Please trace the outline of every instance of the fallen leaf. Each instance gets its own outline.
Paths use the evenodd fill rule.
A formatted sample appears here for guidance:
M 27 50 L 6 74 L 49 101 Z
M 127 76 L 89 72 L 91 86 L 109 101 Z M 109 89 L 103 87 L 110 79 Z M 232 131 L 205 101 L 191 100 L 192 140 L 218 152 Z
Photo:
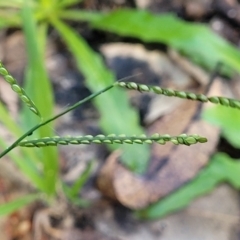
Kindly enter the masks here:
M 107 159 L 105 165 L 100 173 L 98 181 L 98 186 L 103 193 L 111 198 L 116 199 L 125 206 L 134 209 L 140 209 L 147 206 L 174 191 L 193 178 L 198 172 L 208 161 L 210 156 L 215 150 L 218 141 L 219 133 L 219 129 L 199 119 L 199 103 L 191 101 L 184 101 L 176 110 L 160 119 L 150 126 L 148 130 L 149 134 L 157 132 L 161 134 L 167 133 L 171 135 L 177 135 L 182 133 L 193 134 L 198 134 L 208 138 L 208 142 L 203 144 L 197 144 L 189 147 L 185 146 L 176 146 L 172 144 L 160 145 L 154 144 L 152 148 L 151 161 L 147 172 L 143 175 L 136 175 L 124 167 L 118 160 L 118 154 L 115 153 Z M 220 85 L 217 80 L 212 88 L 216 88 L 216 84 Z M 222 89 L 218 87 L 216 89 Z M 221 93 L 216 95 L 222 95 Z

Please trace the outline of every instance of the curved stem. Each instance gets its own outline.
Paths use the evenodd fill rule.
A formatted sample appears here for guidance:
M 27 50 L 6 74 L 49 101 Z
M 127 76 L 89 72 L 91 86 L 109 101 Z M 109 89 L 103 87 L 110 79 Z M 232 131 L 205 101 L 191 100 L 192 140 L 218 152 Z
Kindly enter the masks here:
M 44 121 L 33 127 L 25 133 L 12 144 L 0 154 L 0 158 L 1 158 L 13 149 L 26 137 L 30 135 L 35 131 L 41 127 L 49 123 L 50 122 L 55 120 L 65 114 L 76 108 L 82 104 L 96 97 L 114 87 L 117 83 L 113 83 L 113 84 L 96 93 L 94 93 L 90 95 L 89 96 L 73 105 L 62 112 Z

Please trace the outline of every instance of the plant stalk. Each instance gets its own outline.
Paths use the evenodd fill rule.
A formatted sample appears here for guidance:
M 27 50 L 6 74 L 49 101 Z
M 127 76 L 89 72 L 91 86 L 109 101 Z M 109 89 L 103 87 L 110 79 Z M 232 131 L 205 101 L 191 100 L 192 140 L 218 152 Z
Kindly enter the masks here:
M 84 103 L 92 99 L 109 90 L 115 86 L 117 84 L 115 83 L 111 85 L 96 93 L 94 93 L 90 95 L 82 100 L 71 106 L 62 112 L 44 121 L 33 127 L 25 133 L 12 144 L 0 154 L 0 158 L 1 158 L 13 149 L 25 138 L 30 135 L 35 131 L 41 127 L 49 123 L 50 122 L 55 120 L 65 114 L 71 111 L 79 106 Z

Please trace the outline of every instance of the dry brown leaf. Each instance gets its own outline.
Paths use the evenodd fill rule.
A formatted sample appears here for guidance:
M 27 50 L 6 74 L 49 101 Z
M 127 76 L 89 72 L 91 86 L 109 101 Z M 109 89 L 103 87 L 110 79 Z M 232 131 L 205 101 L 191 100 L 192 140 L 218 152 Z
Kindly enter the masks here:
M 109 157 L 99 176 L 98 185 L 101 191 L 106 195 L 117 200 L 125 206 L 134 209 L 139 209 L 145 207 L 170 193 L 180 187 L 195 176 L 202 167 L 207 163 L 217 144 L 219 135 L 219 130 L 195 116 L 197 111 L 199 111 L 199 103 L 191 101 L 184 101 L 177 110 L 157 121 L 148 129 L 149 134 L 157 132 L 161 134 L 167 133 L 171 135 L 177 135 L 184 132 L 188 134 L 199 134 L 207 137 L 209 141 L 206 143 L 193 145 L 189 147 L 185 146 L 176 146 L 172 144 L 168 144 L 164 146 L 156 144 L 153 145 L 149 168 L 145 174 L 141 176 L 133 173 L 125 168 L 117 159 L 116 154 Z M 222 95 L 221 93 L 216 95 Z

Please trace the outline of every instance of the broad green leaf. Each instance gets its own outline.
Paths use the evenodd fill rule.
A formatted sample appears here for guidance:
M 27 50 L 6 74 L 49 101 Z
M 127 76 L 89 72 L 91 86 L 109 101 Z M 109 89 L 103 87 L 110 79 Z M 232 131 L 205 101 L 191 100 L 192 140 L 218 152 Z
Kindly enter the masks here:
M 33 195 L 28 195 L 17 199 L 0 205 L 0 216 L 8 215 L 29 204 L 34 201 L 38 198 L 39 198 L 39 194 L 31 194 Z
M 53 113 L 53 96 L 52 87 L 48 78 L 46 70 L 44 64 L 44 53 L 46 38 L 46 32 L 47 28 L 43 25 L 42 25 L 37 28 L 33 17 L 32 12 L 28 5 L 26 0 L 25 0 L 25 4 L 21 14 L 23 22 L 24 33 L 25 35 L 27 48 L 28 58 L 28 67 L 27 76 L 25 84 L 25 89 L 29 94 L 32 98 L 44 118 L 50 117 Z M 50 195 L 55 193 L 55 190 L 58 174 L 57 149 L 54 147 L 49 147 L 37 151 L 41 151 L 42 155 L 43 169 L 43 180 L 45 184 L 45 192 Z M 23 121 L 25 125 L 32 126 L 36 125 L 36 117 L 30 112 L 25 109 L 23 111 Z M 53 124 L 51 123 L 47 126 L 43 127 L 39 129 L 38 133 L 39 137 L 54 136 L 53 128 Z
M 222 134 L 228 141 L 230 143 L 237 148 L 240 148 L 240 112 L 238 109 L 234 109 L 225 107 L 218 106 L 214 106 L 205 110 L 203 113 L 203 118 L 209 122 L 220 127 L 222 131 Z
M 145 209 L 138 211 L 137 215 L 142 218 L 146 218 L 150 219 L 159 218 L 185 207 L 193 200 L 200 196 L 208 193 L 214 189 L 216 185 L 222 182 L 227 182 L 233 186 L 238 189 L 240 188 L 240 162 L 232 159 L 227 155 L 222 153 L 218 153 L 213 157 L 208 166 L 203 169 L 198 175 L 198 176 L 186 185 L 170 195 L 156 203 Z
M 90 20 L 94 28 L 96 28 L 123 36 L 138 38 L 146 42 L 158 42 L 163 43 L 185 54 L 211 71 L 215 67 L 218 62 L 222 62 L 233 69 L 240 72 L 240 52 L 229 43 L 222 38 L 213 33 L 211 30 L 202 24 L 190 23 L 182 20 L 171 14 L 156 15 L 144 10 L 120 9 L 104 15 L 100 18 Z
M 54 20 L 53 23 L 54 27 L 58 30 L 75 59 L 79 69 L 84 75 L 86 79 L 86 85 L 92 92 L 96 92 L 113 83 L 115 79 L 112 73 L 105 66 L 101 57 L 90 48 L 81 36 L 76 33 L 72 29 L 62 22 L 58 20 Z M 121 134 L 125 133 L 130 134 L 140 134 L 144 131 L 139 126 L 139 121 L 136 113 L 129 105 L 126 93 L 116 88 L 114 88 L 98 97 L 94 102 L 99 111 L 101 116 L 100 125 L 105 134 L 110 134 L 112 133 Z M 146 168 L 149 157 L 149 151 L 147 146 L 143 145 L 140 149 L 138 146 L 122 146 L 123 151 L 122 160 L 131 170 L 138 172 L 143 172 Z M 112 145 L 112 149 L 119 148 L 115 145 Z

